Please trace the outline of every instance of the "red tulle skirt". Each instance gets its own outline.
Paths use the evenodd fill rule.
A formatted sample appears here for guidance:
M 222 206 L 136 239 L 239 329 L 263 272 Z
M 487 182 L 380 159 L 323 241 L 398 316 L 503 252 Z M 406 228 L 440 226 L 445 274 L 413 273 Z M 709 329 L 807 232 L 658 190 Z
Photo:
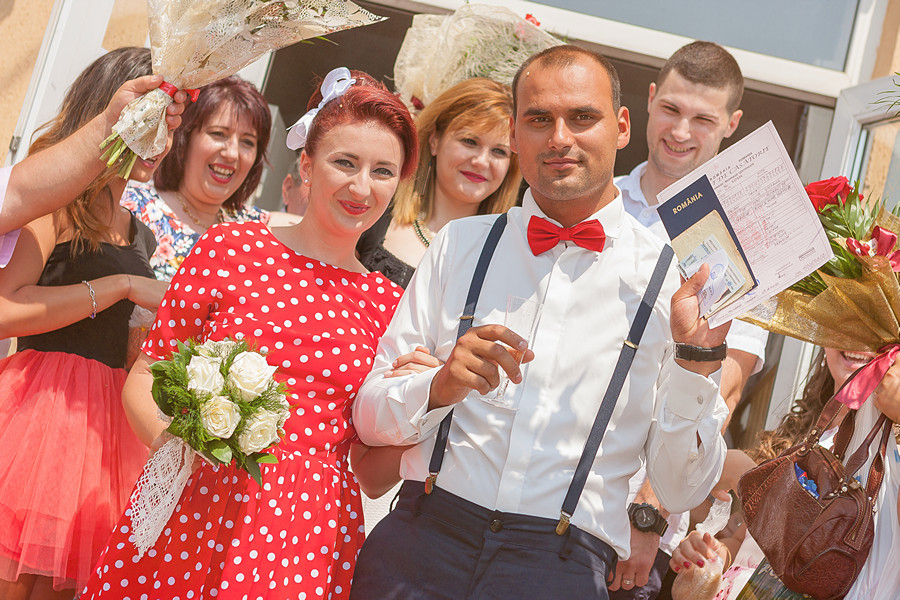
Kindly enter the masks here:
M 82 588 L 123 511 L 134 484 L 148 456 L 148 449 L 138 440 L 129 427 L 121 403 L 121 392 L 127 372 L 69 353 L 26 350 L 0 361 L 0 579 L 15 581 L 23 573 L 52 577 L 54 589 Z

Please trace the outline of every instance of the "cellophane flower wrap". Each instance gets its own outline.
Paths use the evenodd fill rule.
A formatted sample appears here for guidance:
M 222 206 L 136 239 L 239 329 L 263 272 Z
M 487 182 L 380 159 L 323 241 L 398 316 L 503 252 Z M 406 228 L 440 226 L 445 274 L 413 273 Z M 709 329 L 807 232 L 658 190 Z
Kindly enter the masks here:
M 283 383 L 276 382 L 273 376 L 277 368 L 268 365 L 263 355 L 250 349 L 246 342 L 228 340 L 198 344 L 190 340 L 179 344 L 170 359 L 154 363 L 150 368 L 153 378 L 152 395 L 159 409 L 170 421 L 166 432 L 172 436 L 150 459 L 136 485 L 131 498 L 132 521 L 135 543 L 140 557 L 153 545 L 171 516 L 192 471 L 196 453 L 214 465 L 236 465 L 247 472 L 258 484 L 262 484 L 260 463 L 276 463 L 278 458 L 264 451 L 277 444 L 284 434 L 284 425 L 290 413 Z
M 101 146 L 109 166 L 119 165 L 119 174 L 127 178 L 137 156 L 148 159 L 158 156 L 165 148 L 167 133 L 164 110 L 173 100 L 165 90 L 192 90 L 234 74 L 266 53 L 307 39 L 384 20 L 347 0 L 148 0 L 149 28 L 153 73 L 164 77 L 167 86 L 154 90 L 131 102 L 123 111 L 111 134 Z
M 449 88 L 466 79 L 482 76 L 510 86 L 518 68 L 533 54 L 563 42 L 541 29 L 536 18 L 530 14 L 522 18 L 506 7 L 477 4 L 465 4 L 449 15 L 416 15 L 399 51 L 394 66 L 395 87 L 404 102 L 418 111 Z
M 851 185 L 845 177 L 834 177 L 827 180 L 812 183 L 805 187 L 830 241 L 834 257 L 821 268 L 740 318 L 771 331 L 823 346 L 849 351 L 863 351 L 880 353 L 841 392 L 839 399 L 852 408 L 857 408 L 869 397 L 900 350 L 900 300 L 898 234 L 900 230 L 900 217 L 885 208 L 884 203 L 867 201 L 859 193 L 859 185 Z

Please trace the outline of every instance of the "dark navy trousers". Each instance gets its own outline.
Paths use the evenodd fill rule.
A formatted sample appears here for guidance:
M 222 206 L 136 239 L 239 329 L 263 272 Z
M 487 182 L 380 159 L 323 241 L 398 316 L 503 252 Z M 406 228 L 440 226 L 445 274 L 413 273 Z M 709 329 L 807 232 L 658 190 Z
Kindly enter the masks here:
M 436 487 L 430 495 L 424 494 L 424 483 L 407 481 L 402 486 L 397 507 L 376 526 L 362 548 L 356 568 L 351 593 L 351 600 L 497 600 L 608 599 L 606 578 L 615 565 L 616 553 L 608 544 L 573 526 L 562 536 L 555 534 L 556 520 L 490 510 Z

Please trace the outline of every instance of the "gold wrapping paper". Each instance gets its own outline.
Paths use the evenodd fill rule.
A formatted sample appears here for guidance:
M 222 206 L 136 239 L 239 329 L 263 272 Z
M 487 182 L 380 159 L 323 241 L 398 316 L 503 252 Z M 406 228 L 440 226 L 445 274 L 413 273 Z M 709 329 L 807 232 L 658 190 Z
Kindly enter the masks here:
M 887 256 L 858 257 L 863 267 L 863 275 L 857 279 L 843 279 L 819 272 L 827 286 L 826 290 L 815 296 L 787 289 L 740 318 L 771 332 L 786 335 L 818 345 L 850 351 L 865 351 L 876 352 L 887 344 L 900 343 L 900 285 Z M 873 224 L 894 232 L 900 231 L 900 219 L 882 209 Z

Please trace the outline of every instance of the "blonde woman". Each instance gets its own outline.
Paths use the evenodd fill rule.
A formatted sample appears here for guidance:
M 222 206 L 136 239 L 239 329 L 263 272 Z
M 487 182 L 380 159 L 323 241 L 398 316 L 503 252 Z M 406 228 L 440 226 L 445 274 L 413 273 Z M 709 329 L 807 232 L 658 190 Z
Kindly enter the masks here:
M 516 157 L 509 147 L 509 120 L 513 111 L 511 90 L 507 86 L 485 78 L 472 78 L 451 87 L 425 108 L 416 119 L 419 141 L 419 165 L 414 179 L 401 183 L 390 208 L 378 223 L 362 236 L 357 247 L 361 262 L 370 270 L 379 271 L 399 285 L 405 288 L 436 231 L 454 219 L 475 215 L 506 212 L 515 202 L 521 179 Z

